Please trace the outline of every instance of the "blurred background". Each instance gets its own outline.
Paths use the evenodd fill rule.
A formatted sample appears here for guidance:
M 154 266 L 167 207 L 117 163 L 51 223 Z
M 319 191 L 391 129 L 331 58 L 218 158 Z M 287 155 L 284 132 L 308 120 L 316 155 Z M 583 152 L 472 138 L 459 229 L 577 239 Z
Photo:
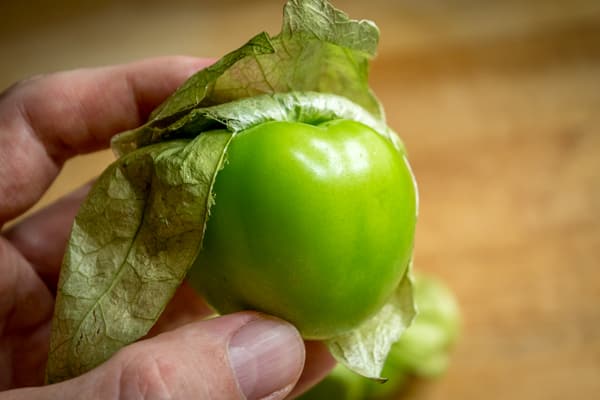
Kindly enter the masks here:
M 389 124 L 404 138 L 420 187 L 421 203 L 415 261 L 417 269 L 439 277 L 455 292 L 463 312 L 463 333 L 453 353 L 450 368 L 440 380 L 410 384 L 402 399 L 593 399 L 600 393 L 600 1 L 540 1 L 338 0 L 333 3 L 355 18 L 374 19 L 381 29 L 380 52 L 372 65 L 371 84 L 386 108 Z M 148 56 L 182 54 L 218 57 L 239 46 L 258 31 L 279 32 L 283 0 L 242 1 L 228 0 L 115 1 L 37 0 L 0 3 L 0 90 L 29 75 L 57 70 L 125 62 Z M 72 190 L 99 173 L 112 159 L 112 153 L 107 151 L 71 159 L 38 207 Z

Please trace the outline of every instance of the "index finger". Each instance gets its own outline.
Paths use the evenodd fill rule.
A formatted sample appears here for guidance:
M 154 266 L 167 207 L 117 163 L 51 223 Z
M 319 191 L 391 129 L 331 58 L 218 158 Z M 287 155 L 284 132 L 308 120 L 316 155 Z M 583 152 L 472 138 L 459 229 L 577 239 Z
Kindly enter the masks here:
M 110 139 L 114 134 L 138 126 L 145 121 L 149 112 L 159 104 L 194 72 L 210 64 L 212 60 L 187 57 L 163 57 L 115 66 L 60 72 L 37 77 L 18 83 L 0 95 L 0 226 L 8 220 L 17 216 L 35 203 L 55 178 L 65 160 L 74 155 L 89 152 L 108 147 Z

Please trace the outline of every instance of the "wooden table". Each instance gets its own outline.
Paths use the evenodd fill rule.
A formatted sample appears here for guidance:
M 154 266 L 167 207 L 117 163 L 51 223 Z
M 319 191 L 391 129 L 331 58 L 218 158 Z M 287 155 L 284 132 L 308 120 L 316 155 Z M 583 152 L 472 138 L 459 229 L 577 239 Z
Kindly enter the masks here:
M 600 399 L 600 8 L 593 2 L 459 2 L 453 5 L 375 0 L 366 5 L 355 1 L 337 2 L 354 15 L 376 19 L 382 30 L 381 52 L 372 69 L 372 85 L 385 105 L 390 123 L 405 140 L 420 188 L 421 203 L 416 250 L 416 268 L 442 278 L 456 293 L 463 311 L 463 335 L 454 352 L 450 370 L 441 380 L 410 385 L 403 399 Z M 176 20 L 194 12 L 206 16 L 206 24 L 188 28 L 207 40 L 194 50 L 168 36 L 163 42 L 127 53 L 127 45 L 117 44 L 115 50 L 100 56 L 93 49 L 106 49 L 115 42 L 109 31 L 95 46 L 79 48 L 77 43 L 62 47 L 55 43 L 64 58 L 22 65 L 13 58 L 1 77 L 19 76 L 17 72 L 72 67 L 80 60 L 97 63 L 108 63 L 159 53 L 182 52 L 218 55 L 236 46 L 265 25 L 273 32 L 278 25 L 279 11 L 271 2 L 259 2 L 254 6 L 230 1 L 203 9 L 185 3 L 169 21 L 178 35 Z M 71 161 L 41 204 L 46 203 L 98 173 L 112 157 L 105 152 Z M 114 14 L 125 12 L 112 1 L 95 15 L 97 26 L 74 19 L 70 23 L 85 36 L 86 29 L 100 29 L 101 21 L 112 20 L 120 33 L 126 28 Z M 222 38 L 210 27 L 215 14 L 241 28 Z M 161 10 L 151 7 L 130 29 L 145 29 L 143 21 L 162 18 Z M 14 41 L 0 43 L 0 51 L 15 47 Z M 50 34 L 58 32 L 50 23 L 45 28 Z
M 373 68 L 373 86 L 385 104 L 390 122 L 405 139 L 420 187 L 421 203 L 416 250 L 416 268 L 442 277 L 456 292 L 464 314 L 464 334 L 456 349 L 449 373 L 440 381 L 411 386 L 406 399 L 600 399 L 600 18 L 595 17 L 563 21 L 514 36 L 507 32 L 494 37 L 415 48 L 380 56 Z

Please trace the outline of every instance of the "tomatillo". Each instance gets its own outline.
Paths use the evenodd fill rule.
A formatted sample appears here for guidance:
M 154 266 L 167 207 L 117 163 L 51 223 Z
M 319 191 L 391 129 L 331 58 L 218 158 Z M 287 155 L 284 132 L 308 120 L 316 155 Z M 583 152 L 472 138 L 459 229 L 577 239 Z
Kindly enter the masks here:
M 231 141 L 223 168 L 217 175 L 213 189 L 215 203 L 211 208 L 201 251 L 189 273 L 190 282 L 220 314 L 244 310 L 256 310 L 277 316 L 294 324 L 306 339 L 326 339 L 351 330 L 378 311 L 388 299 L 405 273 L 411 256 L 417 212 L 417 197 L 415 183 L 406 158 L 391 142 L 367 126 L 348 120 L 333 120 L 316 126 L 297 122 L 267 122 L 239 133 Z

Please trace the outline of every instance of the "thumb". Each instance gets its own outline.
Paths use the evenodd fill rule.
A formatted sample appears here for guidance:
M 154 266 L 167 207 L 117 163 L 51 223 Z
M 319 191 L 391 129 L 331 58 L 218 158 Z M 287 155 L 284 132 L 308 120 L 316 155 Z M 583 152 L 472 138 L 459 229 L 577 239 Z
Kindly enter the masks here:
M 297 330 L 291 325 L 281 320 L 251 312 L 245 312 L 189 324 L 180 328 L 128 346 L 119 352 L 105 364 L 77 378 L 47 387 L 35 388 L 43 398 L 154 399 L 283 399 L 294 387 L 303 369 L 305 356 L 304 344 Z M 29 391 L 27 398 L 40 398 Z

